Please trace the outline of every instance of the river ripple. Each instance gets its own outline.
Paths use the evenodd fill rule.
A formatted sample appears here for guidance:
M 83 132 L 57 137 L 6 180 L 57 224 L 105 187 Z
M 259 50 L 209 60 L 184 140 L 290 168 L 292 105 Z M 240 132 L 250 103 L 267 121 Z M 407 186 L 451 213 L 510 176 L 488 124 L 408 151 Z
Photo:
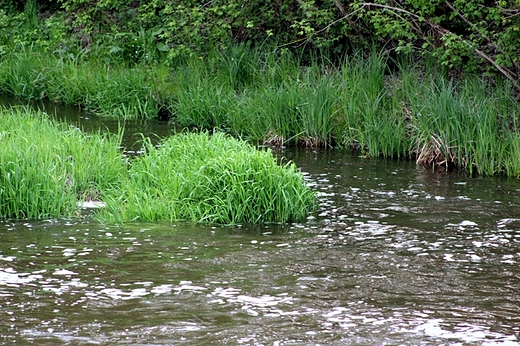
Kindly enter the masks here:
M 303 223 L 272 227 L 217 227 L 187 223 L 155 224 L 101 225 L 91 220 L 50 220 L 34 222 L 1 222 L 0 229 L 0 341 L 6 344 L 71 345 L 182 345 L 205 344 L 293 345 L 519 345 L 520 323 L 520 184 L 517 180 L 501 178 L 477 178 L 419 167 L 412 163 L 366 160 L 340 152 L 297 151 L 282 153 L 299 164 L 312 188 L 319 192 L 320 210 Z

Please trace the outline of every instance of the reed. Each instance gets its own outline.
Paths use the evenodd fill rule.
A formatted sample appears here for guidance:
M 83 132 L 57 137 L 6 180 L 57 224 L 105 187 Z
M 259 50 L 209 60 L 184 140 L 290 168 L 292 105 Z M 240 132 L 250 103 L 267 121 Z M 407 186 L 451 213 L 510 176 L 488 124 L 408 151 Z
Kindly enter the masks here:
M 35 112 L 20 108 L 14 110 L 0 109 L 0 140 L 2 147 L 0 154 L 0 218 L 18 218 L 16 219 L 73 216 L 77 211 L 76 201 L 96 198 L 100 192 L 119 182 L 121 174 L 125 169 L 121 154 L 118 150 L 120 135 L 83 134 L 78 129 L 54 122 L 45 113 Z
M 201 78 L 197 80 L 193 80 L 190 73 L 189 80 L 182 81 L 184 87 L 179 90 L 171 107 L 175 115 L 175 122 L 182 126 L 200 128 L 198 129 L 226 128 L 229 121 L 229 115 L 236 106 L 238 100 L 233 91 L 226 85 L 217 85 L 216 79 L 212 77 Z M 183 76 L 180 78 L 187 78 Z
M 260 151 L 245 142 L 234 139 L 219 132 L 210 135 L 206 132 L 177 134 L 167 139 L 156 149 L 147 138 L 142 141 L 146 152 L 132 162 L 127 179 L 122 182 L 119 189 L 109 190 L 104 198 L 108 206 L 102 217 L 108 220 L 121 222 L 138 220 L 149 221 L 167 221 L 184 220 L 228 224 L 277 222 L 285 222 L 300 219 L 314 209 L 316 203 L 314 194 L 304 182 L 302 176 L 292 163 L 278 164 L 270 151 Z
M 297 123 L 301 125 L 299 141 L 306 146 L 316 147 L 321 146 L 325 146 L 331 143 L 334 120 L 339 111 L 338 98 L 340 91 L 339 75 L 333 71 L 333 73 L 327 75 L 322 72 L 319 66 L 311 66 L 302 77 L 302 82 L 300 96 L 300 101 L 297 107 Z
M 382 56 L 374 55 L 367 57 L 356 55 L 346 60 L 342 69 L 342 81 L 340 89 L 341 115 L 338 122 L 338 136 L 342 144 L 369 156 L 404 157 L 408 154 L 408 147 L 406 137 L 406 131 L 405 118 L 390 95 L 390 90 L 386 82 L 386 63 Z
M 500 96 L 500 90 L 490 97 L 484 85 L 475 79 L 467 79 L 463 82 L 458 84 L 439 76 L 426 79 L 423 92 L 419 93 L 414 92 L 415 96 L 410 98 L 411 119 L 413 130 L 411 139 L 414 143 L 414 149 L 418 163 L 441 166 L 448 168 L 463 167 L 471 173 L 475 172 L 486 175 L 505 173 L 509 175 L 518 175 L 520 171 L 516 170 L 520 161 L 520 152 L 513 148 L 518 148 L 519 138 L 518 127 L 514 124 L 520 115 L 518 109 L 505 93 Z
M 166 81 L 170 79 L 166 67 L 157 66 L 152 69 L 145 66 L 140 66 L 129 68 L 122 66 L 110 66 L 88 61 L 81 61 L 74 59 L 59 59 L 51 55 L 46 55 L 39 53 L 21 52 L 7 57 L 0 61 L 0 91 L 7 94 L 30 99 L 46 99 L 65 104 L 77 105 L 100 115 L 124 118 L 150 118 L 157 117 L 158 111 L 161 106 L 167 103 L 166 99 L 170 96 L 170 89 L 176 86 Z
M 291 83 L 285 83 L 278 86 L 265 85 L 267 86 L 250 92 L 248 106 L 238 117 L 244 117 L 246 125 L 246 133 L 254 140 L 259 140 L 272 145 L 282 145 L 298 138 L 300 124 L 297 123 L 298 117 L 297 109 L 300 99 L 300 91 L 299 86 Z
M 240 92 L 248 87 L 255 86 L 264 81 L 260 68 L 263 57 L 262 53 L 256 49 L 251 48 L 244 44 L 240 44 L 229 48 L 225 51 L 214 51 L 208 60 L 210 61 L 209 67 L 217 77 L 217 84 L 223 84 L 229 86 L 230 89 Z
M 100 46 L 91 57 L 54 55 L 26 49 L 2 56 L 0 60 L 0 92 L 28 98 L 45 98 L 58 102 L 77 105 L 99 114 L 124 118 L 155 118 L 162 112 L 171 115 L 171 120 L 182 126 L 204 130 L 218 129 L 238 137 L 271 145 L 343 146 L 359 151 L 362 155 L 405 158 L 415 158 L 418 163 L 467 169 L 470 173 L 520 175 L 517 153 L 519 106 L 506 83 L 499 83 L 492 93 L 477 79 L 467 76 L 457 81 L 449 78 L 435 62 L 425 61 L 420 69 L 405 59 L 390 63 L 397 66 L 391 71 L 389 61 L 380 54 L 353 54 L 336 66 L 318 56 L 304 63 L 295 55 L 287 51 L 269 51 L 240 45 L 224 50 L 210 49 L 205 56 L 186 57 L 166 64 L 125 64 L 116 59 L 107 61 Z

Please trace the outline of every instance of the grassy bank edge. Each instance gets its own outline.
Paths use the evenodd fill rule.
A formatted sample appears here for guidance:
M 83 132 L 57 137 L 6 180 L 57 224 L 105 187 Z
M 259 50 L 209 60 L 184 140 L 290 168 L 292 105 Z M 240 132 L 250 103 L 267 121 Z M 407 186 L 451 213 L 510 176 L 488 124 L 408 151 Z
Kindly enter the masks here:
M 283 223 L 303 218 L 316 208 L 315 194 L 305 183 L 302 175 L 293 163 L 279 164 L 268 149 L 261 151 L 246 143 L 219 132 L 181 133 L 164 140 L 157 149 L 148 139 L 143 142 L 145 153 L 131 159 L 125 156 L 119 148 L 121 134 L 86 134 L 74 127 L 51 120 L 45 113 L 29 111 L 25 108 L 0 109 L 0 143 L 3 149 L 0 153 L 0 218 L 35 219 L 80 216 L 77 201 L 102 200 L 107 206 L 97 211 L 99 220 L 122 223 L 138 220 L 145 221 L 177 221 L 182 220 L 226 224 Z
M 492 89 L 475 76 L 466 76 L 457 80 L 451 79 L 438 72 L 437 66 L 419 68 L 405 61 L 395 63 L 378 54 L 350 56 L 338 66 L 319 58 L 305 63 L 289 53 L 264 52 L 237 45 L 226 51 L 212 51 L 207 56 L 189 58 L 170 68 L 163 65 L 111 66 L 94 61 L 81 61 L 28 51 L 3 57 L 0 63 L 0 92 L 21 97 L 40 99 L 44 98 L 64 104 L 73 104 L 107 116 L 127 118 L 160 117 L 189 128 L 218 129 L 239 137 L 272 145 L 295 144 L 310 146 L 340 146 L 353 148 L 364 155 L 415 159 L 419 163 L 460 168 L 486 175 L 502 174 L 520 176 L 520 142 L 518 130 L 519 104 L 511 95 L 511 86 L 506 82 L 500 82 Z

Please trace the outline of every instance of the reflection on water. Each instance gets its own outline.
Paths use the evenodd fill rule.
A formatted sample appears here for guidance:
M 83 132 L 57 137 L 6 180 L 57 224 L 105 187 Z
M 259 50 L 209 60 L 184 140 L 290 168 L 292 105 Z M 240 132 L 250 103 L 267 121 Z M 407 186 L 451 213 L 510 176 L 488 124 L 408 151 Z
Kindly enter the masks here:
M 279 153 L 296 161 L 311 186 L 319 193 L 320 209 L 305 222 L 278 227 L 218 227 L 185 223 L 155 224 L 101 225 L 91 220 L 51 220 L 32 222 L 2 221 L 0 227 L 0 344 L 75 345 L 168 345 L 172 344 L 307 345 L 520 345 L 520 181 L 503 178 L 476 178 L 419 167 L 410 162 L 366 160 L 339 151 L 317 152 L 301 150 Z

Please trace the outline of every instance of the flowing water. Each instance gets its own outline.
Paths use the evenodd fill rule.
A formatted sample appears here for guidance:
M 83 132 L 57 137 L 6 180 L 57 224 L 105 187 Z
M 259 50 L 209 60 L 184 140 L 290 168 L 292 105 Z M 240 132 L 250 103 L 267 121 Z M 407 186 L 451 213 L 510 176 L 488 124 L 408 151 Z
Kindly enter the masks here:
M 80 220 L 6 221 L 0 223 L 0 344 L 75 345 L 404 345 L 520 345 L 520 181 L 516 179 L 471 177 L 461 174 L 437 171 L 408 162 L 369 160 L 338 151 L 287 150 L 277 153 L 295 161 L 304 173 L 308 182 L 319 194 L 320 210 L 303 222 L 283 226 L 225 227 L 187 223 L 132 223 L 124 226 L 102 225 L 88 218 Z M 126 123 L 127 144 L 134 140 L 133 129 L 166 135 L 173 130 L 152 122 Z M 81 113 L 68 120 L 86 126 L 99 127 L 99 119 Z

